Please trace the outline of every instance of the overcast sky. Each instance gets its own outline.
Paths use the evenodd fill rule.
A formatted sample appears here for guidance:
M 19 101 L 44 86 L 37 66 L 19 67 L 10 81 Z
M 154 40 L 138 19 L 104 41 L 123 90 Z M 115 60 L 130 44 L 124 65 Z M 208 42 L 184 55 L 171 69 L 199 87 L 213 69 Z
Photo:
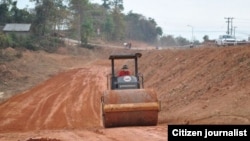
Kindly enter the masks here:
M 233 26 L 235 30 L 235 35 L 240 38 L 247 39 L 250 34 L 250 0 L 123 0 L 125 10 L 123 11 L 126 15 L 130 10 L 131 12 L 141 14 L 148 18 L 153 18 L 162 29 L 163 29 L 164 35 L 172 35 L 175 37 L 181 36 L 190 40 L 192 39 L 192 32 L 195 39 L 203 41 L 203 35 L 208 35 L 210 39 L 215 39 L 222 34 L 226 34 L 227 28 L 226 17 L 233 17 Z M 18 7 L 24 7 L 29 4 L 29 0 L 18 0 Z M 101 4 L 103 0 L 89 0 L 93 3 L 97 3 Z

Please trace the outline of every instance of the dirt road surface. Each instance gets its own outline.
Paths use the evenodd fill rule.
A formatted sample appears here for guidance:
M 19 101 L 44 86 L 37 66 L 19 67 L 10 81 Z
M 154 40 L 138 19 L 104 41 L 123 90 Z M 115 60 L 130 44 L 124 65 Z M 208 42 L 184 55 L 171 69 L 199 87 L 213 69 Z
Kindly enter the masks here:
M 162 105 L 157 126 L 139 127 L 103 128 L 101 123 L 100 106 L 100 97 L 102 93 L 107 87 L 106 76 L 109 72 L 110 66 L 107 54 L 112 53 L 114 49 L 109 52 L 100 52 L 98 49 L 99 55 L 103 54 L 104 58 L 98 57 L 94 54 L 95 61 L 81 66 L 82 60 L 77 63 L 77 56 L 72 59 L 76 63 L 74 69 L 66 69 L 62 72 L 57 73 L 41 83 L 21 93 L 19 93 L 0 104 L 0 141 L 28 141 L 29 138 L 44 138 L 42 141 L 49 141 L 45 138 L 61 140 L 62 141 L 80 141 L 84 140 L 97 141 L 167 141 L 167 124 L 250 124 L 250 61 L 250 46 L 237 46 L 233 47 L 206 47 L 185 49 L 143 50 L 145 51 L 136 50 L 142 52 L 142 57 L 139 61 L 139 70 L 143 73 L 145 82 L 145 87 L 150 88 L 154 88 Z M 46 60 L 45 54 L 40 55 L 39 60 L 35 61 L 35 65 L 30 73 L 36 71 L 35 66 L 41 62 L 46 70 L 56 65 L 58 61 L 62 64 L 66 62 L 73 64 L 70 60 L 73 57 L 57 56 L 49 57 L 49 61 L 53 61 L 52 65 L 45 64 Z M 18 76 L 23 76 L 26 71 L 10 70 L 10 72 L 18 72 L 14 80 L 23 80 L 18 78 Z M 24 80 L 22 83 L 28 83 L 28 80 L 32 80 L 33 75 Z M 6 71 L 10 69 L 9 63 L 3 65 Z M 36 57 L 32 57 L 29 62 L 31 66 Z M 14 76 L 9 73 L 7 78 L 12 78 Z M 41 74 L 39 70 L 34 76 Z M 11 84 L 5 78 L 6 84 Z M 0 92 L 4 96 L 5 91 Z M 30 58 L 25 55 L 25 59 Z M 89 62 L 88 58 L 84 62 Z
M 83 140 L 100 140 L 104 141 L 117 140 L 154 140 L 161 141 L 166 140 L 166 126 L 152 127 L 139 127 L 135 128 L 129 127 L 109 129 L 103 129 L 100 110 L 100 99 L 102 92 L 107 88 L 106 78 L 108 71 L 107 67 L 100 66 L 96 67 L 89 67 L 70 70 L 59 74 L 32 89 L 13 97 L 8 101 L 4 103 L 0 106 L 1 111 L 0 122 L 0 132 L 7 132 L 7 134 L 0 134 L 0 141 L 6 141 L 26 140 L 29 138 L 36 138 L 43 137 L 54 138 L 67 141 L 72 140 L 72 141 Z

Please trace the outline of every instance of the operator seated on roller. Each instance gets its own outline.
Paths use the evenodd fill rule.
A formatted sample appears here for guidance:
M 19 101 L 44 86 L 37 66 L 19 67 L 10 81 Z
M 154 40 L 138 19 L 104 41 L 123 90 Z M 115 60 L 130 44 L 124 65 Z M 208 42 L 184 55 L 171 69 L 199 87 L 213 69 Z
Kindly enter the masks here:
M 120 71 L 119 70 L 118 76 L 121 76 L 130 75 L 130 71 L 128 70 L 128 66 L 126 65 L 124 65 Z

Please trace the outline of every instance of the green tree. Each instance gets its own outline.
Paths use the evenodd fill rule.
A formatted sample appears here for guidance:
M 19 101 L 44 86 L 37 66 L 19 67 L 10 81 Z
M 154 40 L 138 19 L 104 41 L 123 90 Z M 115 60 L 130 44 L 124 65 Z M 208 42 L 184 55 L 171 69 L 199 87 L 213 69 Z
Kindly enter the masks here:
M 203 38 L 204 41 L 208 41 L 209 40 L 209 36 L 207 35 L 206 34 Z
M 78 41 L 79 39 L 82 43 L 86 42 L 84 40 L 85 38 L 83 37 L 84 33 L 83 32 L 82 34 L 83 30 L 82 28 L 85 26 L 82 26 L 84 22 L 87 18 L 87 9 L 88 11 L 90 7 L 89 2 L 88 0 L 70 0 L 70 9 L 73 16 L 72 21 L 71 20 L 72 25 L 71 27 L 72 31 L 76 33 L 76 37 Z
M 102 6 L 107 9 L 110 9 L 110 1 L 108 0 L 102 0 L 103 2 Z
M 9 18 L 9 5 L 6 3 L 1 3 L 0 6 L 0 24 L 3 25 L 8 22 Z
M 124 0 L 110 0 L 110 2 L 111 8 L 115 11 L 120 12 L 124 10 L 123 1 Z
M 0 24 L 3 25 L 10 22 L 15 23 L 31 23 L 32 21 L 32 17 L 33 15 L 25 9 L 18 9 L 17 6 L 17 1 L 7 0 L 0 2 Z
M 140 26 L 140 20 L 146 18 L 140 14 L 132 13 L 131 10 L 128 14 L 128 16 L 127 14 L 125 18 L 126 24 L 126 37 L 129 39 L 142 40 L 144 35 L 140 29 L 141 24 Z
M 55 28 L 58 27 L 58 24 L 65 19 L 65 15 L 60 14 L 67 10 L 65 6 L 63 4 L 63 0 L 53 0 L 55 1 L 47 0 L 31 0 L 36 2 L 36 6 L 35 9 L 36 13 L 36 17 L 34 21 L 34 29 L 36 34 L 40 36 L 45 36 L 43 35 L 50 34 L 52 30 L 54 33 Z
M 115 40 L 122 40 L 125 36 L 125 27 L 124 14 L 123 16 L 122 12 L 124 9 L 123 4 L 123 0 L 112 0 L 111 2 L 110 0 L 111 10 L 112 10 L 111 15 L 113 19 L 114 25 L 113 31 L 112 34 L 112 39 Z
M 17 1 L 14 1 L 11 6 L 12 7 L 10 11 L 11 21 L 11 22 L 18 23 L 31 23 L 32 21 L 33 15 L 26 10 L 28 9 L 18 9 L 17 6 Z
M 11 42 L 11 38 L 10 38 L 6 35 L 2 33 L 0 33 L 0 49 L 2 49 L 10 46 Z
M 190 44 L 190 43 L 187 39 L 180 36 L 176 38 L 177 45 L 182 46 Z
M 111 40 L 112 38 L 112 34 L 114 31 L 114 23 L 112 17 L 108 16 L 106 19 L 106 22 L 104 24 L 103 30 L 105 34 L 107 40 Z
M 144 33 L 146 33 L 145 40 L 145 41 L 154 42 L 156 39 L 158 34 L 156 30 L 156 25 L 157 25 L 154 19 L 150 18 L 149 19 L 148 21 L 144 21 L 143 28 Z
M 169 35 L 161 37 L 160 41 L 162 46 L 176 46 L 176 42 L 175 38 L 171 35 Z
M 162 35 L 163 33 L 161 27 L 158 27 L 157 24 L 154 19 L 150 18 L 147 19 L 146 17 L 140 14 L 137 14 L 130 11 L 126 16 L 125 21 L 126 19 L 126 34 L 127 38 L 132 39 L 134 39 L 148 42 L 153 43 L 156 41 L 157 37 Z
M 123 18 L 122 13 L 116 12 L 115 11 L 112 13 L 113 23 L 114 21 L 114 26 L 112 34 L 112 39 L 115 40 L 120 40 L 124 39 L 125 33 L 125 23 Z
M 32 1 L 36 1 L 36 5 L 35 9 L 36 13 L 36 17 L 34 22 L 35 32 L 38 36 L 43 36 L 47 33 L 48 33 L 51 28 L 49 24 L 51 15 L 53 14 L 52 10 L 54 5 L 52 1 L 48 0 L 34 0 Z
M 162 36 L 163 32 L 161 27 L 156 27 L 156 33 L 161 36 Z
M 81 35 L 82 33 L 81 38 L 81 40 L 85 46 L 88 44 L 88 40 L 91 35 L 92 35 L 94 30 L 93 29 L 93 24 L 91 20 L 89 19 L 90 20 L 85 20 L 82 26 L 82 30 Z
M 105 9 L 102 5 L 96 4 L 90 4 L 90 7 L 87 12 L 88 14 L 84 17 L 88 19 L 87 20 L 91 19 L 94 32 L 93 30 L 93 32 L 97 34 L 93 34 L 92 37 L 100 37 L 105 35 L 101 33 L 104 33 L 105 32 L 104 29 L 104 27 L 107 17 L 109 17 L 109 14 L 106 8 Z

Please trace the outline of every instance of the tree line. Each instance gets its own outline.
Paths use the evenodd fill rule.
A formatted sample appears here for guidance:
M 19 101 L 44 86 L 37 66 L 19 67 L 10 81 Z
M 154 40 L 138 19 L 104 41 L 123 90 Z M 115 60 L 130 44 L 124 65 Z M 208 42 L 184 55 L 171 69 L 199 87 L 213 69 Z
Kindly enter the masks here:
M 50 46 L 57 46 L 60 42 L 57 37 L 62 36 L 82 41 L 82 46 L 87 46 L 90 39 L 95 38 L 100 38 L 104 40 L 111 41 L 136 40 L 151 43 L 157 43 L 161 45 L 180 45 L 187 44 L 190 42 L 184 38 L 180 37 L 175 38 L 171 35 L 163 36 L 163 32 L 161 27 L 157 25 L 156 21 L 152 18 L 147 18 L 141 14 L 130 12 L 126 14 L 123 13 L 124 9 L 123 0 L 103 0 L 102 4 L 91 3 L 89 0 L 29 0 L 36 6 L 33 8 L 29 8 L 19 9 L 17 6 L 18 1 L 14 0 L 0 0 L 0 25 L 3 26 L 7 23 L 32 23 L 32 38 L 18 39 L 13 35 L 13 37 L 7 37 L 0 32 L 0 46 L 26 46 L 27 48 L 34 49 Z

